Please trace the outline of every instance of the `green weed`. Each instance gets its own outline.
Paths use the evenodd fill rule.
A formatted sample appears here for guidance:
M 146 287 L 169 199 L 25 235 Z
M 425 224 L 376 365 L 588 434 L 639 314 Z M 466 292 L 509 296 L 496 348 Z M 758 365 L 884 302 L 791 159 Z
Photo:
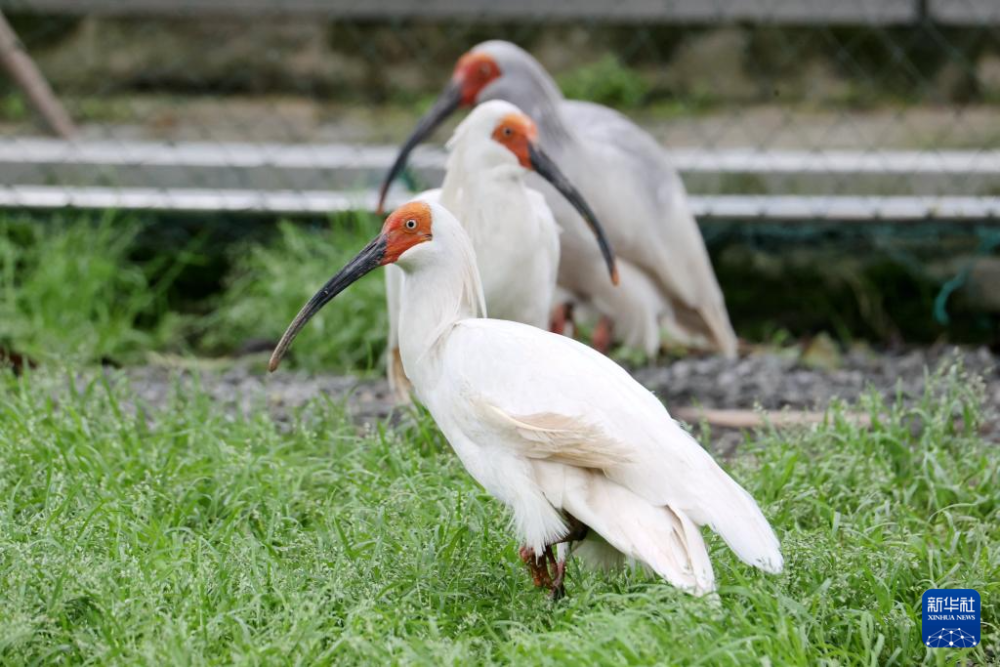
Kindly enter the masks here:
M 253 339 L 277 340 L 302 306 L 330 277 L 363 247 L 378 230 L 376 218 L 360 214 L 336 216 L 322 231 L 287 222 L 280 223 L 278 237 L 271 243 L 246 245 L 237 252 L 227 286 L 215 310 L 203 323 L 205 349 L 230 351 Z M 364 370 L 376 367 L 384 350 L 387 320 L 382 272 L 378 271 L 342 294 L 315 317 L 299 336 L 289 355 L 292 364 L 312 369 Z
M 585 100 L 620 108 L 629 109 L 639 107 L 645 100 L 649 92 L 649 83 L 635 70 L 625 65 L 615 55 L 607 54 L 598 61 L 579 67 L 558 77 L 558 84 L 567 98 Z
M 72 221 L 56 219 L 42 223 L 33 219 L 0 218 L 0 347 L 8 346 L 35 359 L 68 363 L 95 362 L 109 357 L 121 362 L 139 358 L 146 350 L 176 348 L 181 342 L 179 333 L 182 318 L 168 312 L 164 293 L 183 261 L 172 255 L 153 262 L 137 263 L 129 257 L 142 226 L 135 222 L 109 214 L 99 220 L 76 219 Z

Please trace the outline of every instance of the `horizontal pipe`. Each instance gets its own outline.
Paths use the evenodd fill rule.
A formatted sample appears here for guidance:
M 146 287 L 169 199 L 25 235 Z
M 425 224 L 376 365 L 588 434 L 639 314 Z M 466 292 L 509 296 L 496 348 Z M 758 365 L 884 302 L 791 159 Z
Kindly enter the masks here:
M 189 212 L 219 212 L 261 214 L 322 214 L 350 210 L 374 210 L 377 198 L 375 190 L 352 191 L 220 190 L 134 188 L 117 188 L 17 185 L 0 187 L 0 208 L 61 209 L 70 208 L 96 210 L 102 209 Z M 787 196 L 717 195 L 713 196 L 691 196 L 689 200 L 693 212 L 700 221 L 718 220 L 752 222 L 803 223 L 819 222 L 899 224 L 926 222 L 984 223 L 1000 225 L 1000 197 L 832 196 Z M 390 207 L 406 201 L 406 196 L 395 192 L 390 198 Z

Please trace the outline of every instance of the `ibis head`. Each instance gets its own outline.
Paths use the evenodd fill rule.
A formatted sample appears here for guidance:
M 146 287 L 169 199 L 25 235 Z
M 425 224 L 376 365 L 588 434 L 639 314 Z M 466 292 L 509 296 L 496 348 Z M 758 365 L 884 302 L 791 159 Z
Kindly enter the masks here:
M 540 146 L 536 123 L 513 104 L 497 100 L 492 100 L 479 105 L 459 127 L 449 145 L 453 150 L 474 151 L 482 155 L 484 159 L 494 163 L 515 160 L 523 169 L 535 172 L 551 184 L 580 214 L 594 235 L 613 283 L 618 284 L 618 274 L 613 249 L 605 231 L 594 212 L 578 189 L 574 186 L 557 164 Z
M 297 335 L 313 316 L 338 295 L 359 279 L 379 266 L 394 263 L 416 247 L 433 239 L 431 210 L 428 204 L 420 201 L 415 201 L 404 205 L 388 216 L 379 234 L 325 284 L 302 308 L 284 333 L 272 355 L 268 367 L 270 371 L 276 370 L 285 353 Z
M 505 100 L 515 104 L 535 118 L 550 112 L 562 96 L 549 76 L 535 59 L 521 48 L 509 42 L 494 40 L 479 44 L 459 58 L 449 81 L 435 102 L 421 119 L 401 148 L 381 186 L 379 195 L 378 212 L 382 212 L 388 188 L 406 166 L 408 158 L 413 149 L 432 134 L 452 113 L 461 108 L 469 108 L 490 100 Z

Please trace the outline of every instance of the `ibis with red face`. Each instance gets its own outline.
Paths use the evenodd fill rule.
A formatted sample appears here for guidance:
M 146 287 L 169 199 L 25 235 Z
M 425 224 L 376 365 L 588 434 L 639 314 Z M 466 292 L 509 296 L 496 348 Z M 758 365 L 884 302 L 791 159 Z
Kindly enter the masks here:
M 562 230 L 558 284 L 581 302 L 603 314 L 597 329 L 618 341 L 652 355 L 661 347 L 661 328 L 679 343 L 714 349 L 727 356 L 736 356 L 737 341 L 703 238 L 688 205 L 686 190 L 664 151 L 651 136 L 620 113 L 599 104 L 564 99 L 552 78 L 532 56 L 512 43 L 494 40 L 479 44 L 459 59 L 450 82 L 402 147 L 381 188 L 381 199 L 405 165 L 411 151 L 455 110 L 501 99 L 515 104 L 538 124 L 539 145 L 560 165 L 604 224 L 618 257 L 620 285 L 616 290 L 598 271 L 602 258 L 590 238 L 586 223 L 575 209 L 544 180 L 533 177 L 529 183 L 543 193 Z
M 546 181 L 587 223 L 592 243 L 603 259 L 603 279 L 613 285 L 618 279 L 613 251 L 595 214 L 553 160 L 538 146 L 536 124 L 511 103 L 495 100 L 477 106 L 458 127 L 450 140 L 446 175 L 442 188 L 420 194 L 420 200 L 441 202 L 462 224 L 472 241 L 483 286 L 487 311 L 491 317 L 548 328 L 553 310 L 560 251 L 559 228 L 543 196 L 525 184 L 526 175 L 533 172 Z M 399 296 L 404 275 L 397 267 L 390 267 L 386 276 L 389 323 L 387 370 L 392 391 L 398 403 L 407 401 L 410 394 L 399 352 Z
M 483 318 L 483 292 L 469 235 L 451 213 L 437 202 L 414 201 L 389 215 L 380 233 L 307 302 L 285 332 L 268 365 L 273 372 L 297 334 L 312 316 L 352 283 L 379 266 L 395 264 L 406 274 L 400 295 L 399 342 L 402 364 L 416 391 L 467 470 L 480 485 L 509 508 L 524 560 L 536 584 L 562 595 L 568 543 L 577 543 L 576 554 L 590 562 L 639 561 L 672 584 L 697 595 L 714 590 L 715 578 L 700 526 L 710 526 L 743 561 L 774 574 L 784 566 L 778 540 L 757 504 L 670 415 L 658 399 L 609 358 L 570 338 L 516 322 Z

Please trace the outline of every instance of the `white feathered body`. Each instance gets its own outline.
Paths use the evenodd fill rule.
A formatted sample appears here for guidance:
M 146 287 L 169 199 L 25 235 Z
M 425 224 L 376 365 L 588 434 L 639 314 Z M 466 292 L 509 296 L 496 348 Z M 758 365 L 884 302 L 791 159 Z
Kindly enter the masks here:
M 475 261 L 475 254 L 459 225 L 443 208 L 434 207 L 434 242 L 411 250 L 399 261 L 405 272 L 400 319 L 402 363 L 417 392 L 473 478 L 510 508 L 518 536 L 537 553 L 566 534 L 565 512 L 589 526 L 594 537 L 626 556 L 641 561 L 673 584 L 698 594 L 714 589 L 714 574 L 698 526 L 710 525 L 744 561 L 773 572 L 783 566 L 777 540 L 754 500 L 672 419 L 659 401 L 610 359 L 571 339 L 514 322 L 475 318 L 480 311 L 475 275 L 462 264 Z
M 520 322 L 547 329 L 553 303 L 560 257 L 559 229 L 543 195 L 527 186 L 525 180 L 527 173 L 511 152 L 490 138 L 490 129 L 503 115 L 518 111 L 513 105 L 495 101 L 490 108 L 481 107 L 457 128 L 450 142 L 446 174 L 442 188 L 421 193 L 417 199 L 441 204 L 456 216 L 469 236 L 477 256 L 487 311 L 493 318 Z M 389 377 L 398 399 L 405 400 L 406 384 L 393 364 L 398 343 L 398 296 L 403 274 L 391 266 L 386 278 L 390 326 L 388 345 L 390 351 Z M 608 283 L 606 270 L 601 266 L 601 277 Z M 590 244 L 595 245 L 591 233 Z
M 447 179 L 439 201 L 460 220 L 469 235 L 478 258 L 487 311 L 493 318 L 520 322 L 547 329 L 551 312 L 559 262 L 559 230 L 543 196 L 525 185 L 524 170 L 516 164 L 488 167 L 478 171 L 468 166 L 459 172 L 465 175 L 461 186 L 450 191 Z
M 681 342 L 715 348 L 727 356 L 735 356 L 737 340 L 698 225 L 690 209 L 684 185 L 662 149 L 650 135 L 619 112 L 593 103 L 564 99 L 549 75 L 529 54 L 510 42 L 487 41 L 472 49 L 490 54 L 505 74 L 483 90 L 478 100 L 507 100 L 516 104 L 538 123 L 541 147 L 560 165 L 605 226 L 618 260 L 621 281 L 616 289 L 597 279 L 601 258 L 593 243 L 587 243 L 587 227 L 576 211 L 549 185 L 535 176 L 528 182 L 544 193 L 563 232 L 559 285 L 613 320 L 617 340 L 653 355 L 659 348 L 661 326 Z

